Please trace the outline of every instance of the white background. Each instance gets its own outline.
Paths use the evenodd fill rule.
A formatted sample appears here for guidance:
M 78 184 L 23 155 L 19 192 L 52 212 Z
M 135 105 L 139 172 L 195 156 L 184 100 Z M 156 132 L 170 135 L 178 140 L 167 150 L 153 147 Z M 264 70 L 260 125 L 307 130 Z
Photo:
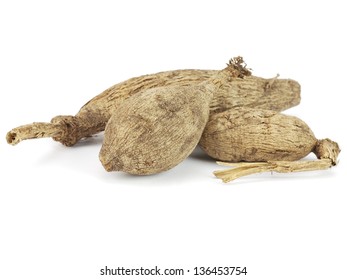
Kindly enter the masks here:
M 347 279 L 346 178 L 346 127 L 345 123 L 346 69 L 346 16 L 343 1 L 139 1 L 119 1 L 1 1 L 0 8 L 0 123 L 0 279 L 106 279 L 98 274 L 103 266 L 135 268 L 142 267 L 181 268 L 193 270 L 194 266 L 247 266 L 248 274 L 237 279 Z M 26 141 L 14 147 L 6 144 L 5 135 L 11 128 L 35 121 L 47 121 L 58 114 L 75 114 L 84 103 L 113 84 L 134 76 L 166 70 L 185 68 L 222 69 L 230 57 L 242 55 L 257 76 L 272 77 L 279 73 L 281 77 L 299 80 L 302 86 L 302 103 L 287 112 L 306 120 L 318 138 L 328 137 L 338 142 L 342 149 L 339 166 L 330 170 L 297 174 L 263 174 L 242 178 L 226 185 L 213 177 L 212 172 L 220 167 L 197 151 L 189 159 L 170 171 L 155 176 L 137 177 L 104 171 L 98 159 L 102 136 L 93 137 L 69 149 L 49 139 Z M 167 279 L 230 279 L 226 276 L 193 277 L 192 273 Z M 111 279 L 130 279 L 121 275 Z M 138 276 L 131 279 L 146 279 Z

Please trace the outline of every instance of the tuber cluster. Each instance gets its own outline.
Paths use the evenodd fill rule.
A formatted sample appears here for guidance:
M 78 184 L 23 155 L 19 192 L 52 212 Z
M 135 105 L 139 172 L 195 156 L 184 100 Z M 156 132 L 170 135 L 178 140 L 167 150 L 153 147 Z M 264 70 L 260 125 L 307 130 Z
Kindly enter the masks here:
M 216 176 L 226 182 L 250 174 L 269 171 L 288 172 L 325 169 L 337 164 L 337 158 L 340 151 L 338 144 L 329 139 L 317 140 L 313 133 L 306 123 L 295 117 L 282 114 L 281 111 L 300 104 L 300 84 L 294 80 L 273 78 L 267 79 L 253 76 L 241 57 L 234 57 L 223 70 L 177 70 L 136 77 L 112 86 L 86 103 L 75 116 L 56 116 L 49 122 L 39 122 L 17 127 L 7 133 L 6 138 L 8 143 L 14 145 L 25 139 L 51 137 L 67 146 L 72 146 L 85 137 L 104 131 L 104 140 L 98 157 L 107 171 L 121 171 L 137 175 L 150 175 L 169 170 L 187 158 L 198 144 L 212 158 L 222 165 L 234 165 L 232 169 L 214 172 Z M 311 152 L 317 155 L 318 161 L 300 161 Z

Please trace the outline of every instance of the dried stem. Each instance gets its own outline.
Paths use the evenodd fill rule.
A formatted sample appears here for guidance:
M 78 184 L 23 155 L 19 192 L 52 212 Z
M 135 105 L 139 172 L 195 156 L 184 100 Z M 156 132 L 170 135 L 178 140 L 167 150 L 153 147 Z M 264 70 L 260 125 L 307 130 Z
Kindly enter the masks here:
M 279 161 L 257 162 L 242 162 L 238 163 L 218 162 L 217 164 L 225 166 L 233 166 L 234 168 L 223 170 L 215 171 L 214 175 L 225 183 L 229 182 L 241 177 L 253 174 L 265 172 L 272 172 L 285 173 L 310 171 L 327 169 L 337 164 L 337 158 L 340 152 L 340 149 L 337 143 L 329 139 L 320 140 L 318 139 L 314 151 L 319 160 L 307 161 Z
M 17 127 L 13 129 L 7 133 L 6 138 L 7 142 L 12 145 L 16 145 L 17 144 L 23 140 L 39 138 L 50 137 L 56 137 L 60 135 L 62 131 L 62 125 L 58 123 L 58 124 L 49 123 L 41 122 L 34 122 L 34 123 Z
M 271 89 L 271 88 L 275 82 L 279 77 L 281 75 L 277 74 L 276 76 L 268 80 L 267 84 L 266 82 L 265 90 L 267 90 Z
M 239 57 L 235 57 L 229 60 L 229 63 L 227 63 L 227 69 L 231 72 L 233 77 L 243 78 L 245 76 L 250 76 L 252 73 L 250 68 L 247 68 L 247 65 L 241 56 L 237 56 Z
M 31 124 L 20 126 L 11 130 L 11 131 L 7 133 L 6 138 L 7 142 L 12 145 L 16 145 L 23 140 L 30 139 L 50 137 L 66 146 L 73 146 L 76 142 L 85 137 L 87 137 L 98 132 L 102 131 L 104 127 L 103 120 L 95 118 L 93 114 L 89 114 L 86 118 L 81 118 L 74 116 L 57 116 L 52 119 L 51 123 L 37 122 Z
M 265 172 L 271 172 L 286 173 L 307 171 L 322 170 L 327 169 L 333 166 L 331 159 L 320 159 L 322 160 L 306 161 L 279 161 L 267 162 L 251 163 L 247 163 L 233 164 L 234 168 L 220 171 L 215 171 L 214 175 L 220 179 L 225 183 L 229 182 L 241 177 L 253 174 Z M 229 165 L 229 163 L 225 163 L 219 162 L 219 164 L 224 165 Z

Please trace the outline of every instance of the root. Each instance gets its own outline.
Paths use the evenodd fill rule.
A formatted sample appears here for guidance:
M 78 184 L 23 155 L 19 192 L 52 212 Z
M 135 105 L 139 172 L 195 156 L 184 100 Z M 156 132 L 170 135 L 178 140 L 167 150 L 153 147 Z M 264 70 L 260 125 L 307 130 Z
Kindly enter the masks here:
M 328 169 L 333 165 L 331 159 L 320 159 L 322 160 L 306 161 L 279 161 L 267 162 L 245 163 L 237 163 L 233 164 L 222 162 L 218 162 L 218 164 L 223 165 L 230 166 L 234 166 L 234 168 L 220 171 L 215 171 L 214 175 L 225 183 L 229 182 L 241 177 L 253 174 L 267 172 L 272 172 L 285 173 L 298 172 L 320 170 Z
M 265 91 L 267 91 L 271 89 L 274 83 L 279 77 L 281 75 L 277 74 L 276 76 L 272 78 L 267 81 L 265 87 Z
M 233 77 L 243 78 L 245 76 L 251 76 L 252 73 L 250 68 L 247 68 L 247 64 L 244 62 L 243 57 L 239 56 L 237 57 L 235 57 L 229 60 L 229 63 L 227 63 L 227 67 L 230 72 L 231 72 Z
M 318 140 L 313 152 L 315 153 L 319 160 L 307 161 L 279 161 L 257 162 L 243 162 L 237 163 L 217 162 L 217 164 L 225 166 L 234 166 L 231 169 L 215 171 L 214 175 L 225 183 L 229 182 L 241 177 L 253 174 L 265 172 L 272 172 L 285 173 L 309 171 L 324 170 L 336 165 L 338 163 L 337 159 L 340 152 L 340 149 L 337 143 L 329 139 L 325 139 L 321 140 Z
M 60 142 L 66 146 L 72 146 L 78 141 L 82 138 L 88 136 L 88 131 L 83 130 L 82 124 L 79 119 L 73 116 L 58 116 L 52 119 L 51 123 L 41 122 L 35 122 L 31 124 L 20 126 L 11 130 L 7 133 L 6 138 L 7 142 L 12 145 L 15 145 L 19 143 L 24 140 L 31 139 L 43 138 L 52 137 L 56 141 Z
M 6 137 L 7 143 L 12 144 L 10 145 L 15 145 L 24 140 L 48 137 L 58 137 L 62 132 L 62 128 L 61 124 L 57 124 L 41 122 L 37 122 L 30 124 L 21 126 L 13 129 L 7 133 Z

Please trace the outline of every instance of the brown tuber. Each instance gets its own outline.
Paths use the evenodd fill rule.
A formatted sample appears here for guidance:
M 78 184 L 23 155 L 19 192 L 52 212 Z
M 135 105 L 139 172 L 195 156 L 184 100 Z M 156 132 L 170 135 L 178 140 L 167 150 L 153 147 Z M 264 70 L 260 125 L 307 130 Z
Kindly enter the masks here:
M 46 123 L 38 122 L 18 127 L 9 131 L 6 137 L 8 143 L 14 145 L 18 144 L 21 140 L 46 137 L 51 137 L 56 140 L 67 146 L 73 146 L 81 139 L 103 131 L 112 114 L 120 108 L 125 100 L 142 92 L 152 88 L 172 86 L 178 86 L 182 87 L 191 86 L 195 86 L 209 79 L 219 72 L 215 70 L 175 70 L 132 78 L 111 87 L 95 97 L 85 104 L 75 116 L 58 116 L 52 119 L 50 123 Z M 242 106 L 280 111 L 293 107 L 300 103 L 300 86 L 298 82 L 288 79 L 280 79 L 276 78 L 266 79 L 249 75 L 242 78 L 236 78 L 226 84 L 223 84 L 221 88 L 214 96 L 210 104 L 211 115 L 232 108 Z
M 110 119 L 106 126 L 103 144 L 99 156 L 100 160 L 107 171 L 122 171 L 133 174 L 144 175 L 158 173 L 170 169 L 185 159 L 193 151 L 199 140 L 209 116 L 209 104 L 212 98 L 213 88 L 206 90 L 204 86 L 184 87 L 170 87 L 150 89 L 125 101 Z
M 206 153 L 219 161 L 224 161 L 223 165 L 230 165 L 237 168 L 224 171 L 216 171 L 215 175 L 220 178 L 225 182 L 250 174 L 268 171 L 285 172 L 316 170 L 329 168 L 337 163 L 337 158 L 340 151 L 338 144 L 329 139 L 317 140 L 308 125 L 298 118 L 266 110 L 246 108 L 238 108 L 214 115 L 207 124 L 202 136 L 199 144 Z M 307 156 L 310 152 L 314 152 L 321 161 L 296 161 Z
M 107 171 L 121 171 L 138 175 L 145 175 L 157 173 L 170 169 L 188 157 L 198 143 L 209 117 L 209 106 L 215 92 L 219 91 L 226 84 L 230 83 L 233 78 L 241 78 L 251 73 L 244 67 L 242 58 L 237 58 L 223 70 L 219 72 L 206 81 L 198 85 L 185 87 L 177 86 L 171 86 L 150 89 L 128 99 L 113 114 L 106 126 L 104 140 L 99 156 L 100 160 Z
M 211 117 L 204 131 L 199 144 L 204 151 L 211 157 L 221 161 L 236 162 L 245 161 L 252 162 L 274 160 L 297 160 L 302 158 L 309 154 L 314 148 L 316 143 L 316 139 L 312 131 L 303 121 L 296 117 L 277 113 L 273 111 L 240 107 L 217 114 Z

